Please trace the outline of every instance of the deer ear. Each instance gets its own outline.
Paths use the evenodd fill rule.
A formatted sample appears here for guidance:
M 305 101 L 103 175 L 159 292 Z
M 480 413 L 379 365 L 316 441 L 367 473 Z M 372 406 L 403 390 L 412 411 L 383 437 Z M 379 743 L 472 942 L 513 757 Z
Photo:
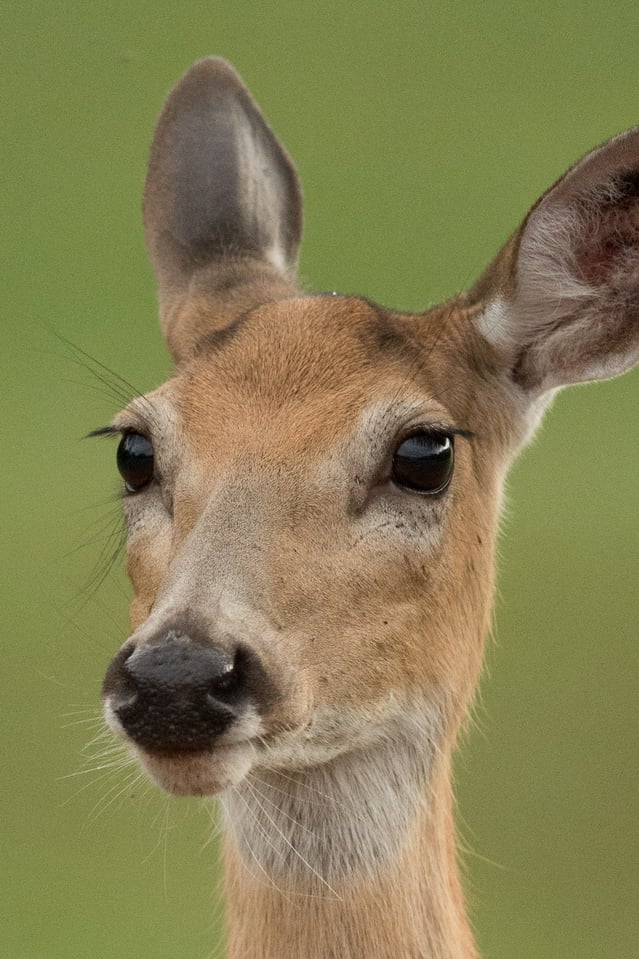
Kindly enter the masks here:
M 159 282 L 161 306 L 169 307 L 185 293 L 194 275 L 206 268 L 215 285 L 215 269 L 229 262 L 260 261 L 290 279 L 295 271 L 302 226 L 302 207 L 299 183 L 293 164 L 263 117 L 237 73 L 221 58 L 208 58 L 194 64 L 176 86 L 163 107 L 152 145 L 143 203 L 146 243 Z
M 511 378 L 522 388 L 535 396 L 563 385 L 618 376 L 639 361 L 639 127 L 617 136 L 584 157 L 539 200 L 470 295 L 486 304 L 478 319 L 481 334 L 505 356 Z

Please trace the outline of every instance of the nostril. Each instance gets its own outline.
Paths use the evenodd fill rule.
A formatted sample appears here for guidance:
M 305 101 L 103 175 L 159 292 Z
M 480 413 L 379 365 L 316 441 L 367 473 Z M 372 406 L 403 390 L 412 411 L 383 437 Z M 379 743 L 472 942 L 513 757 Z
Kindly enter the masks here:
M 244 688 L 244 672 L 240 661 L 240 657 L 236 654 L 232 659 L 229 655 L 228 660 L 219 663 L 217 675 L 211 677 L 206 694 L 212 701 L 229 703 L 235 700 Z
M 125 664 L 135 652 L 135 646 L 129 641 L 124 644 L 110 663 L 103 682 L 102 691 L 102 698 L 110 700 L 113 709 L 117 711 L 119 707 L 132 703 L 137 697 L 137 691 L 135 686 L 131 681 L 127 673 Z
M 212 700 L 218 701 L 227 694 L 234 691 L 237 687 L 237 677 L 233 668 L 231 668 L 216 680 L 212 681 L 207 691 L 207 696 Z
M 210 693 L 216 694 L 225 690 L 235 685 L 237 678 L 237 673 L 234 662 L 229 657 L 228 661 L 219 664 L 219 671 L 211 680 L 210 689 Z

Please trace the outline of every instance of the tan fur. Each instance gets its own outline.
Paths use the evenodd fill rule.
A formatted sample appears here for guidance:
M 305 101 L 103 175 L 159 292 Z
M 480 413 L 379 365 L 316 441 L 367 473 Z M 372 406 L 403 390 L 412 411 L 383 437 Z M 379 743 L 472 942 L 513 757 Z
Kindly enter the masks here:
M 249 956 L 361 959 L 371 956 L 441 959 L 445 957 L 475 957 L 476 953 L 465 916 L 455 859 L 448 761 L 444 757 L 432 773 L 432 796 L 415 810 L 415 818 L 405 836 L 403 846 L 392 866 L 363 881 L 331 881 L 330 886 L 309 875 L 305 882 L 297 882 L 295 889 L 281 885 L 282 878 L 265 876 L 256 866 L 240 860 L 232 842 L 225 849 L 229 926 L 229 959 L 245 959 Z
M 456 862 L 449 759 L 478 680 L 492 606 L 495 543 L 504 474 L 559 384 L 577 380 L 595 350 L 601 376 L 620 372 L 635 359 L 639 334 L 620 320 L 604 342 L 596 295 L 562 355 L 562 322 L 571 325 L 580 300 L 560 271 L 583 239 L 567 214 L 554 269 L 544 276 L 538 261 L 556 195 L 551 191 L 471 293 L 418 315 L 387 312 L 357 297 L 305 295 L 291 280 L 299 231 L 299 193 L 289 160 L 265 126 L 256 147 L 245 132 L 262 122 L 252 101 L 238 100 L 241 82 L 223 61 L 204 61 L 193 68 L 171 96 L 158 130 L 144 204 L 147 236 L 160 284 L 163 329 L 178 365 L 175 378 L 117 416 L 116 427 L 143 433 L 154 441 L 157 477 L 150 487 L 125 499 L 130 575 L 135 589 L 129 645 L 142 647 L 179 616 L 198 623 L 213 644 L 231 650 L 239 640 L 256 652 L 279 692 L 264 716 L 250 715 L 210 752 L 185 757 L 136 751 L 153 777 L 170 792 L 223 795 L 227 827 L 225 849 L 230 959 L 472 959 L 476 954 L 465 915 Z M 215 101 L 214 126 L 221 114 L 238 127 L 238 168 L 246 149 L 253 171 L 270 162 L 289 191 L 265 190 L 263 222 L 249 230 L 245 198 L 230 198 L 242 223 L 236 232 L 213 222 L 210 260 L 199 233 L 192 247 L 179 217 L 184 170 L 173 185 L 167 171 L 192 161 L 171 152 L 172 122 L 199 97 Z M 399 489 L 390 479 L 393 454 L 403 435 L 414 426 L 456 430 L 454 478 L 446 494 L 431 498 Z M 636 133 L 572 171 L 577 195 L 639 159 Z M 544 297 L 563 306 L 554 318 L 535 307 Z M 277 237 L 282 249 L 258 249 Z M 560 345 L 546 349 L 548 330 Z M 567 203 L 561 181 L 557 203 Z

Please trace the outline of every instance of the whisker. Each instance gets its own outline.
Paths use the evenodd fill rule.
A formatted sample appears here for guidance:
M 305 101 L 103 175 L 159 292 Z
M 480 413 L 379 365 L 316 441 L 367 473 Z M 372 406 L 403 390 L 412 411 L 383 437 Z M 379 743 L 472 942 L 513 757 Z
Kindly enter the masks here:
M 125 750 L 123 750 L 121 743 L 111 743 L 104 741 L 102 745 L 96 737 L 96 742 L 92 744 L 96 749 L 92 752 L 90 743 L 80 751 L 85 756 L 84 763 L 101 762 L 115 758 L 124 759 L 128 758 Z M 133 757 L 130 757 L 133 762 Z
M 305 826 L 294 817 L 285 812 L 280 805 L 271 799 L 257 787 L 256 782 L 267 789 L 271 789 L 290 800 L 291 794 L 283 789 L 278 789 L 277 786 L 272 786 L 266 779 L 261 779 L 252 772 L 251 775 L 251 782 L 258 796 L 279 812 L 281 816 L 283 816 L 312 836 L 314 835 L 313 831 Z M 305 796 L 296 797 L 301 802 L 316 806 L 330 807 L 330 803 L 324 802 L 320 803 L 313 799 L 309 799 Z
M 170 806 L 168 801 L 165 806 L 164 826 L 163 833 L 164 838 L 163 843 L 163 890 L 165 902 L 168 902 L 168 872 L 167 868 L 168 852 L 169 821 L 170 815 Z
M 93 780 L 86 783 L 60 805 L 64 807 L 74 800 L 82 793 L 88 789 L 109 778 L 119 772 L 119 767 L 112 767 L 101 773 Z M 125 764 L 124 763 L 122 767 L 123 769 Z
M 89 726 L 97 726 L 103 723 L 102 717 L 98 716 L 99 717 L 88 717 L 76 719 L 61 726 L 62 729 L 66 729 L 81 725 Z
M 103 764 L 86 769 L 79 770 L 57 778 L 62 781 L 86 775 L 104 770 L 108 770 L 116 768 L 121 768 L 125 765 L 127 765 L 125 756 L 115 761 Z
M 101 708 L 95 704 L 91 706 L 75 708 L 59 715 L 60 719 L 70 718 L 91 712 L 93 718 L 102 718 L 101 713 Z
M 91 740 L 88 741 L 82 748 L 82 753 L 87 753 L 92 747 L 102 745 L 105 750 L 110 750 L 114 752 L 121 752 L 126 751 L 126 748 L 120 740 L 115 739 L 111 730 L 106 726 L 103 715 L 100 719 L 102 726 Z
M 258 868 L 266 878 L 267 882 L 265 883 L 252 873 L 253 878 L 262 885 L 267 885 L 273 888 L 289 902 L 290 900 L 284 891 L 278 887 L 274 880 L 260 862 L 248 840 L 240 823 L 239 819 L 233 819 L 233 828 L 239 829 L 243 841 L 243 845 L 248 851 Z M 242 795 L 237 786 L 232 786 L 233 792 L 245 806 L 249 815 L 251 815 L 259 829 L 260 824 L 246 799 Z M 267 841 L 269 837 L 265 837 Z
M 127 380 L 56 330 L 52 329 L 53 334 L 70 352 L 65 356 L 69 360 L 84 368 L 93 375 L 111 391 L 119 394 L 120 398 L 125 397 L 129 402 L 132 398 L 143 396 L 143 393 L 134 386 Z
M 171 800 L 167 797 L 162 797 L 163 801 L 159 809 L 151 821 L 151 827 L 158 830 L 157 840 L 142 861 L 144 863 L 149 861 L 161 846 L 165 838 L 165 834 L 168 828 L 168 814 L 170 810 Z M 151 783 L 145 779 L 149 788 L 147 790 L 147 800 L 151 789 Z M 160 817 L 164 816 L 162 824 L 160 822 Z
M 326 800 L 322 805 L 333 806 L 339 806 L 348 811 L 349 815 L 353 815 L 353 811 L 351 807 L 332 795 L 322 791 L 311 785 L 286 774 L 279 767 L 276 772 L 277 777 L 289 781 L 297 786 L 302 788 L 319 796 Z M 290 795 L 284 790 L 279 790 L 286 795 Z M 360 822 L 365 823 L 364 819 L 358 817 Z M 272 786 L 273 790 L 278 787 Z M 264 785 L 271 785 L 263 782 Z
M 246 785 L 258 806 L 266 818 L 291 850 L 318 880 L 329 889 L 337 901 L 344 901 L 339 895 L 319 872 L 312 866 L 292 843 L 282 830 L 278 826 L 274 820 L 264 808 L 255 794 L 254 790 L 249 781 L 245 780 Z
M 94 822 L 126 792 L 134 787 L 137 782 L 143 779 L 144 774 L 140 771 L 132 771 L 123 784 L 119 783 L 114 784 L 97 802 L 87 816 L 86 825 Z
M 200 853 L 202 854 L 214 841 L 218 840 L 223 833 L 223 825 L 219 811 L 219 804 L 216 802 L 212 802 L 205 800 L 203 804 L 211 825 L 211 828 L 201 848 Z

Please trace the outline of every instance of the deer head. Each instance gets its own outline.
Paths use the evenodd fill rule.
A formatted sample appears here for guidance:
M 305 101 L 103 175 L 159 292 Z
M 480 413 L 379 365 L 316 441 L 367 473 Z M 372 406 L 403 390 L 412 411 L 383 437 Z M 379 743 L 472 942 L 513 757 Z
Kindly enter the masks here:
M 335 799 L 332 823 L 341 840 L 314 850 L 312 839 L 296 838 L 307 865 L 336 881 L 356 880 L 399 862 L 421 806 L 440 802 L 448 823 L 448 760 L 477 683 L 492 607 L 495 542 L 503 478 L 514 457 L 535 429 L 555 392 L 564 385 L 620 375 L 639 360 L 639 128 L 621 135 L 587 155 L 542 197 L 473 289 L 422 314 L 398 313 L 358 296 L 308 293 L 297 286 L 295 276 L 302 218 L 300 189 L 293 165 L 233 69 L 219 58 L 197 62 L 170 93 L 153 141 L 144 199 L 146 241 L 158 280 L 161 326 L 177 367 L 174 377 L 150 395 L 133 400 L 108 429 L 121 435 L 118 457 L 128 529 L 128 569 L 134 588 L 130 636 L 112 662 L 104 684 L 105 710 L 112 729 L 127 739 L 153 778 L 170 793 L 228 795 L 230 823 L 245 819 L 253 776 L 290 797 L 285 777 L 315 777 Z M 274 875 L 292 867 L 294 856 L 284 853 L 285 864 L 265 848 L 262 866 Z

